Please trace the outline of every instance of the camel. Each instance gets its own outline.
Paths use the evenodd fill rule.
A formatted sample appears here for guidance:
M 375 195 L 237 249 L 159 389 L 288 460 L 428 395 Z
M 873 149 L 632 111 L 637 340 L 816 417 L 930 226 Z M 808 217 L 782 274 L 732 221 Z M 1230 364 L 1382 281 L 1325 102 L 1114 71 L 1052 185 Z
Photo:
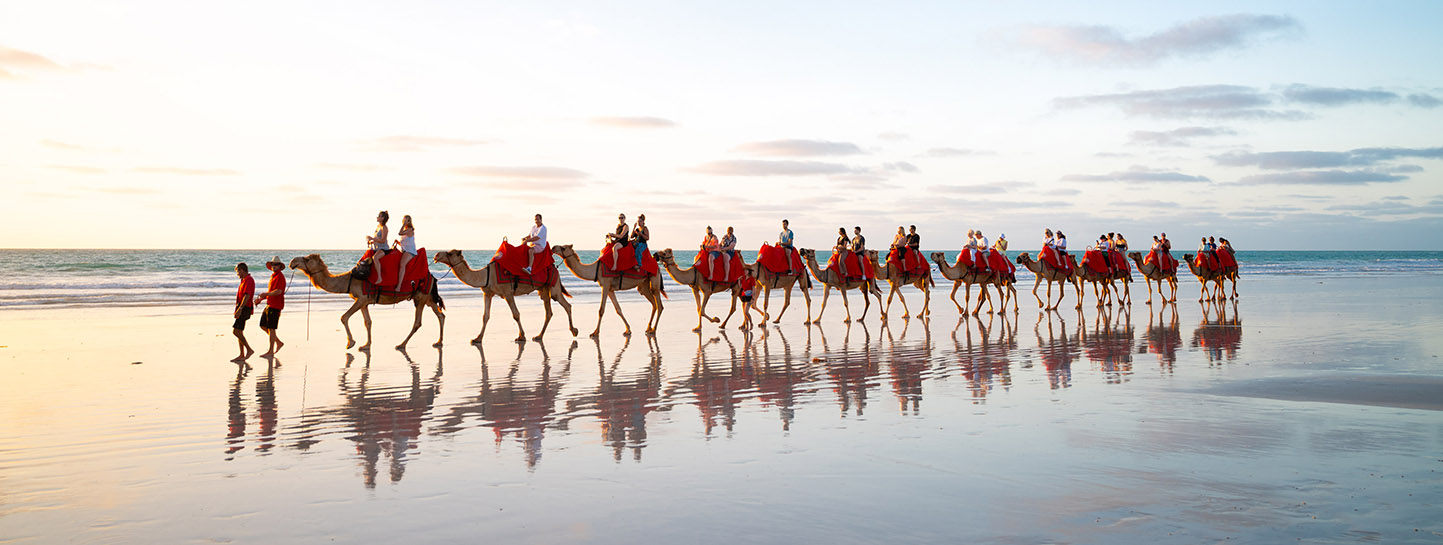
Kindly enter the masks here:
M 903 319 L 910 318 L 910 312 L 905 301 L 905 296 L 901 293 L 900 288 L 905 285 L 912 285 L 924 293 L 924 306 L 919 316 L 930 315 L 930 286 L 934 284 L 929 266 L 927 274 L 913 276 L 899 270 L 894 270 L 887 264 L 878 259 L 878 250 L 867 250 L 867 258 L 874 270 L 877 277 L 886 279 L 890 287 L 885 310 L 890 310 L 890 304 L 894 295 L 900 300 L 904 308 Z
M 1220 279 L 1219 286 L 1222 286 L 1223 281 L 1231 281 L 1232 285 L 1231 294 L 1229 298 L 1235 299 L 1238 297 L 1237 290 L 1237 283 L 1239 275 L 1237 266 L 1231 266 L 1224 269 L 1222 278 Z M 1234 263 L 1236 263 L 1236 255 L 1234 252 L 1232 255 Z M 1227 251 L 1229 250 L 1219 249 L 1218 252 Z
M 1122 280 L 1124 289 L 1121 296 L 1117 297 L 1117 304 L 1130 304 L 1130 274 L 1125 270 L 1116 270 L 1111 273 L 1096 273 L 1088 267 L 1081 266 L 1076 260 L 1075 256 L 1069 254 L 1068 258 L 1080 287 L 1080 282 L 1087 282 L 1092 284 L 1094 288 L 1094 294 L 1098 301 L 1098 307 L 1113 304 L 1116 288 L 1113 282 L 1117 280 Z M 1081 308 L 1083 301 L 1083 292 L 1079 290 L 1079 299 L 1076 308 Z M 1101 296 L 1097 293 L 1101 286 Z
M 349 295 L 355 303 L 340 317 L 347 336 L 347 349 L 353 347 L 355 342 L 348 324 L 349 318 L 359 310 L 362 314 L 368 341 L 358 349 L 369 352 L 372 340 L 372 322 L 368 308 L 372 304 L 391 305 L 410 300 L 415 304 L 416 311 L 412 330 L 396 348 L 403 349 L 407 343 L 420 327 L 423 309 L 429 307 L 437 315 L 439 327 L 438 339 L 432 346 L 441 347 L 444 334 L 444 305 L 434 279 L 428 292 L 417 291 L 406 294 L 381 293 L 379 287 L 372 286 L 374 293 L 366 293 L 365 280 L 354 280 L 350 272 L 332 276 L 321 257 L 317 253 L 292 259 L 289 267 L 304 272 L 315 287 L 326 292 Z
M 667 271 L 676 282 L 689 286 L 693 293 L 697 308 L 698 318 L 697 326 L 691 330 L 700 333 L 703 320 L 708 320 L 712 323 L 721 322 L 724 328 L 726 321 L 706 315 L 705 308 L 710 297 L 714 294 L 725 292 L 731 292 L 731 308 L 726 319 L 728 321 L 736 309 L 739 292 L 735 289 L 736 283 L 726 283 L 707 281 L 695 266 L 683 269 L 676 263 L 673 250 L 667 248 L 655 254 L 657 261 L 665 266 Z
M 986 301 L 989 306 L 989 314 L 993 311 L 994 307 L 987 293 L 987 285 L 997 286 L 998 296 L 1002 302 L 998 313 L 1004 312 L 1007 297 L 1002 288 L 1009 283 L 1001 279 L 993 270 L 985 273 L 964 264 L 948 263 L 943 252 L 931 252 L 930 259 L 937 264 L 944 278 L 955 282 L 949 296 L 957 307 L 959 314 L 967 315 L 966 306 L 970 304 L 970 289 L 973 284 L 980 284 L 981 288 L 977 305 L 971 314 L 975 316 L 979 314 L 982 303 Z M 955 293 L 959 287 L 966 285 L 964 293 L 964 303 L 958 304 L 955 299 Z M 1017 310 L 1014 297 L 1014 310 Z
M 1164 280 L 1168 283 L 1171 293 L 1171 297 L 1161 297 L 1164 303 L 1176 303 L 1177 280 L 1175 271 L 1167 273 L 1155 264 L 1146 264 L 1140 252 L 1128 252 L 1128 256 L 1135 264 L 1139 273 L 1143 276 L 1149 292 L 1146 304 L 1152 304 L 1153 282 L 1157 282 L 1157 293 L 1161 296 L 1163 292 L 1162 287 Z
M 763 314 L 769 316 L 769 300 L 771 292 L 776 289 L 784 290 L 784 300 L 783 307 L 774 318 L 772 323 L 776 324 L 780 323 L 782 315 L 789 306 L 793 286 L 799 286 L 807 306 L 808 312 L 808 318 L 804 325 L 810 324 L 810 311 L 811 301 L 809 291 L 811 285 L 807 278 L 806 271 L 798 270 L 794 274 L 774 273 L 759 263 L 754 263 L 746 266 L 751 267 L 756 278 L 758 285 L 765 293 L 762 306 Z
M 1206 299 L 1223 300 L 1227 298 L 1223 295 L 1223 281 L 1228 273 L 1224 271 L 1198 268 L 1193 254 L 1184 254 L 1183 259 L 1192 273 L 1201 283 L 1199 303 Z M 1216 285 L 1216 290 L 1209 290 L 1207 285 L 1211 282 Z M 1212 295 L 1208 296 L 1211 291 Z
M 569 329 L 574 337 L 580 332 L 573 325 L 571 303 L 564 298 L 570 296 L 559 281 L 553 286 L 538 286 L 523 282 L 508 282 L 500 281 L 500 265 L 495 262 L 488 263 L 483 269 L 478 270 L 470 268 L 460 250 L 437 252 L 432 261 L 447 265 L 455 274 L 456 278 L 467 285 L 481 289 L 485 297 L 483 323 L 480 332 L 470 343 L 481 344 L 490 315 L 493 296 L 500 295 L 507 303 L 518 328 L 517 342 L 524 342 L 526 338 L 515 301 L 515 297 L 535 291 L 540 297 L 544 304 L 546 315 L 541 332 L 532 339 L 540 342 L 553 316 L 551 304 L 553 300 L 560 304 L 567 314 Z
M 1040 308 L 1048 310 L 1056 310 L 1065 298 L 1065 284 L 1069 282 L 1074 284 L 1077 298 L 1081 301 L 1081 284 L 1076 279 L 1072 272 L 1058 270 L 1045 260 L 1033 260 L 1028 253 L 1023 252 L 1016 258 L 1016 262 L 1031 271 L 1035 275 L 1034 286 L 1031 292 L 1037 300 Z M 1043 302 L 1042 298 L 1036 294 L 1036 289 L 1043 280 L 1047 280 L 1047 304 Z M 1051 287 L 1052 283 L 1058 283 L 1060 288 L 1060 296 L 1056 304 L 1051 304 Z M 1080 303 L 1076 308 L 1080 308 Z
M 809 318 L 810 322 L 818 322 L 825 310 L 825 306 L 831 290 L 836 288 L 841 293 L 847 313 L 847 318 L 843 321 L 849 324 L 852 320 L 846 291 L 857 289 L 863 292 L 865 304 L 862 316 L 859 320 L 865 319 L 866 312 L 870 307 L 870 296 L 875 295 L 881 304 L 881 291 L 869 285 L 869 280 L 863 279 L 852 281 L 847 281 L 841 278 L 839 273 L 830 269 L 824 272 L 819 267 L 816 260 L 816 251 L 812 249 L 801 249 L 800 253 L 814 278 L 824 285 L 824 294 L 821 306 L 815 319 Z M 886 310 L 878 308 L 882 319 L 886 319 Z
M 589 335 L 594 338 L 599 336 L 601 320 L 604 315 L 607 301 L 610 300 L 625 326 L 624 336 L 631 336 L 630 327 L 615 296 L 615 292 L 635 289 L 651 303 L 652 311 L 647 323 L 646 334 L 655 334 L 663 308 L 662 298 L 666 296 L 660 275 L 650 275 L 644 278 L 622 276 L 607 278 L 601 276 L 599 261 L 588 264 L 582 264 L 572 245 L 552 246 L 552 252 L 561 257 L 567 268 L 577 277 L 586 280 L 596 282 L 603 288 L 596 329 Z

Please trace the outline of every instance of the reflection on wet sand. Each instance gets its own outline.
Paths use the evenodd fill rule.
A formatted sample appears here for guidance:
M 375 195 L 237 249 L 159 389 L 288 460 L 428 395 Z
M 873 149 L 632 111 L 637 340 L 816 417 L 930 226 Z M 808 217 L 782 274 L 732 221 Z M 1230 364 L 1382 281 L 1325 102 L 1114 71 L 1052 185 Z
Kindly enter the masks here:
M 470 388 L 479 390 L 477 394 L 451 407 L 445 415 L 439 418 L 438 433 L 452 433 L 466 428 L 466 421 L 474 416 L 483 421 L 481 425 L 492 429 L 498 448 L 509 433 L 521 441 L 527 469 L 534 469 L 542 456 L 542 442 L 547 427 L 553 423 L 556 404 L 561 389 L 570 373 L 571 357 L 579 343 L 572 341 L 565 360 L 560 370 L 554 374 L 546 344 L 538 342 L 541 358 L 541 376 L 534 379 L 518 379 L 527 343 L 519 343 L 515 359 L 511 362 L 504 377 L 493 379 L 482 346 L 476 345 L 481 358 L 481 380 Z
M 370 353 L 364 353 L 365 362 L 360 365 L 360 377 L 353 381 L 351 377 L 355 356 L 348 352 L 345 365 L 338 378 L 338 386 L 344 400 L 339 406 L 319 408 L 316 413 L 322 420 L 348 428 L 351 434 L 347 438 L 354 442 L 363 470 L 363 481 L 367 488 L 375 488 L 379 462 L 383 456 L 389 459 L 389 478 L 392 483 L 400 482 L 404 474 L 408 453 L 422 434 L 422 425 L 431 410 L 440 391 L 442 371 L 441 351 L 439 350 L 434 374 L 423 383 L 419 366 L 405 352 L 401 352 L 409 366 L 411 382 L 405 387 L 371 385 Z
M 256 379 L 255 387 L 256 415 L 257 426 L 255 451 L 262 454 L 269 452 L 275 445 L 278 420 L 278 412 L 275 383 L 275 370 L 281 365 L 276 361 L 270 361 L 263 374 Z M 250 365 L 239 365 L 237 375 L 231 383 L 228 396 L 228 418 L 225 454 L 232 455 L 244 449 L 247 421 L 247 409 L 244 402 L 242 392 L 244 381 L 252 369 Z
M 621 348 L 608 369 L 598 338 L 592 339 L 596 349 L 599 380 L 595 390 L 566 400 L 568 414 L 594 410 L 602 425 L 603 443 L 612 450 L 613 459 L 619 463 L 626 448 L 631 448 L 634 461 L 641 462 L 642 451 L 647 445 L 646 415 L 659 407 L 661 395 L 661 355 L 653 337 L 647 337 L 650 352 L 649 363 L 642 374 L 633 375 L 619 374 L 618 368 L 632 339 L 626 337 Z
M 1242 329 L 1242 322 L 1237 310 L 1237 300 L 1229 302 L 1218 302 L 1208 301 L 1201 304 L 1203 316 L 1201 323 L 1194 331 L 1190 346 L 1194 348 L 1201 348 L 1206 355 L 1209 364 L 1219 364 L 1236 360 L 1241 341 Z M 1227 313 L 1231 309 L 1231 316 Z
M 720 330 L 717 337 L 705 340 L 701 334 L 697 334 L 697 349 L 690 375 L 685 379 L 672 383 L 667 389 L 666 398 L 678 398 L 689 392 L 701 415 L 705 437 L 711 437 L 714 428 L 719 422 L 729 435 L 734 429 L 739 394 L 749 389 L 753 383 L 752 368 L 740 355 L 725 330 Z M 706 350 L 710 346 L 723 344 L 727 350 L 708 361 Z
M 1071 387 L 1072 374 L 1071 365 L 1080 350 L 1076 337 L 1069 339 L 1066 322 L 1060 312 L 1049 311 L 1039 315 L 1034 327 L 1040 358 L 1046 370 L 1049 385 L 1052 390 Z M 1040 332 L 1041 321 L 1046 317 L 1048 337 L 1045 341 Z
M 897 395 L 901 414 L 920 414 L 924 378 L 930 367 L 932 345 L 928 320 L 924 318 L 917 318 L 923 332 L 924 338 L 919 346 L 907 346 L 905 342 L 912 320 L 903 319 L 900 334 L 895 337 L 890 326 L 886 330 L 888 339 L 889 365 L 893 391 Z M 903 345 L 898 346 L 897 340 L 903 341 Z
M 1143 341 L 1138 344 L 1138 353 L 1150 353 L 1156 355 L 1163 371 L 1171 373 L 1177 360 L 1177 352 L 1182 343 L 1180 329 L 1180 322 L 1175 303 L 1164 303 L 1156 310 L 1149 308 L 1149 320 Z
M 837 395 L 842 416 L 847 416 L 849 411 L 855 411 L 855 416 L 863 416 L 866 404 L 868 390 L 880 372 L 879 364 L 872 354 L 870 331 L 866 323 L 859 323 L 855 326 L 860 329 L 861 350 L 853 350 L 850 345 L 853 323 L 846 323 L 841 348 L 835 351 L 829 346 L 824 327 L 818 323 L 814 325 L 822 344 L 823 352 L 823 365 Z
M 791 345 L 782 329 L 777 328 L 774 335 L 769 333 L 762 336 L 761 345 L 762 357 L 753 359 L 754 374 L 759 397 L 763 404 L 768 404 L 776 408 L 784 431 L 789 431 L 795 416 L 798 394 L 816 391 L 811 384 L 817 380 L 817 372 L 814 366 L 810 365 L 810 343 L 808 343 L 807 350 L 800 358 L 793 356 Z M 771 348 L 771 339 L 775 335 L 781 348 L 781 355 L 773 355 Z
M 1132 373 L 1132 348 L 1135 332 L 1131 322 L 1130 310 L 1126 307 L 1114 317 L 1111 307 L 1100 308 L 1094 318 L 1091 333 L 1084 327 L 1079 327 L 1079 335 L 1085 356 L 1102 371 L 1106 383 L 1115 384 L 1126 382 Z M 1079 310 L 1079 322 L 1083 321 Z
M 960 373 L 967 382 L 974 404 L 984 403 L 988 394 L 999 385 L 1005 390 L 1010 388 L 1012 383 L 1010 353 L 1017 347 L 1015 329 L 1005 314 L 1000 316 L 990 314 L 985 317 L 959 319 L 957 326 L 952 330 L 952 340 L 959 357 Z M 962 339 L 958 338 L 958 329 L 963 330 Z M 993 339 L 993 331 L 998 335 Z

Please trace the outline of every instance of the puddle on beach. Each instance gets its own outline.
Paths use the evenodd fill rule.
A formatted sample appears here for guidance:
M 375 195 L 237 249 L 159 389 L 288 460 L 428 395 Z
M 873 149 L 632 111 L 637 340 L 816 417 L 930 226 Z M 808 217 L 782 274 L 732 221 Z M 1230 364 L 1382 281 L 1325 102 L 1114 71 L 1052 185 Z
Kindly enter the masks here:
M 378 540 L 537 542 L 957 542 L 1036 543 L 1366 541 L 1435 543 L 1442 536 L 1443 370 L 1437 361 L 1440 318 L 1437 302 L 1443 280 L 1411 277 L 1412 288 L 1348 293 L 1345 280 L 1307 286 L 1279 278 L 1244 284 L 1241 302 L 1200 306 L 1188 281 L 1176 306 L 1145 305 L 1138 291 L 1131 309 L 1039 313 L 1024 289 L 1021 312 L 960 320 L 941 290 L 930 320 L 892 318 L 884 328 L 873 309 L 865 322 L 846 325 L 835 297 L 820 326 L 805 327 L 799 300 L 777 326 L 750 335 L 709 326 L 695 335 L 691 300 L 677 288 L 655 338 L 640 334 L 644 306 L 625 307 L 639 333 L 627 339 L 609 310 L 599 340 L 569 337 L 560 311 L 544 342 L 512 343 L 515 326 L 505 312 L 494 313 L 482 348 L 466 344 L 480 327 L 479 304 L 450 308 L 445 349 L 430 348 L 437 332 L 429 314 L 406 352 L 380 347 L 403 336 L 412 310 L 399 307 L 376 311 L 376 350 L 347 352 L 332 309 L 313 315 L 307 342 L 301 308 L 288 309 L 281 331 L 289 343 L 275 364 L 253 357 L 249 368 L 226 362 L 236 348 L 223 320 L 201 310 L 137 318 L 135 309 L 0 314 L 0 330 L 21 331 L 0 355 L 0 543 L 72 540 L 121 542 Z M 595 301 L 575 302 L 578 328 L 593 326 Z M 539 304 L 522 309 L 527 328 L 539 327 Z M 1389 403 L 1388 391 L 1403 391 L 1409 404 Z

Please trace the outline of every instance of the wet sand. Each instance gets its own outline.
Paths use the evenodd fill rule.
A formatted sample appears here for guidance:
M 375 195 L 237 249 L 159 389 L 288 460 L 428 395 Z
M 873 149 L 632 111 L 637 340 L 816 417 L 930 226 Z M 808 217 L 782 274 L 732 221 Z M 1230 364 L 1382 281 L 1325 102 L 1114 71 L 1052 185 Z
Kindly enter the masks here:
M 571 338 L 559 313 L 544 342 L 514 343 L 515 325 L 498 299 L 483 347 L 467 344 L 480 327 L 480 301 L 457 302 L 448 311 L 446 347 L 435 350 L 436 324 L 429 312 L 406 353 L 393 350 L 413 318 L 408 306 L 376 311 L 376 347 L 369 355 L 344 348 L 338 297 L 324 299 L 311 311 L 309 340 L 305 340 L 305 306 L 293 297 L 280 326 L 287 346 L 273 364 L 257 357 L 238 367 L 226 307 L 150 307 L 0 311 L 0 542 L 373 542 L 377 541 L 847 543 L 906 542 L 1043 543 L 1353 542 L 1436 543 L 1443 539 L 1443 410 L 1443 304 L 1443 277 L 1398 275 L 1383 282 L 1362 278 L 1244 278 L 1238 304 L 1198 305 L 1194 280 L 1185 280 L 1177 307 L 1149 308 L 1140 283 L 1129 310 L 1040 313 L 1024 288 L 1020 312 L 961 321 L 942 291 L 934 296 L 932 320 L 878 320 L 875 307 L 864 322 L 847 325 L 835 296 L 820 326 L 803 327 L 805 307 L 797 300 L 781 324 L 754 335 L 709 326 L 697 335 L 691 295 L 674 284 L 658 335 L 644 336 L 645 303 L 623 305 L 636 333 L 629 340 L 609 307 L 599 341 L 588 339 L 598 301 L 575 301 L 580 338 Z M 529 335 L 541 324 L 540 305 L 528 297 L 519 302 Z M 248 337 L 259 348 L 265 339 L 252 319 Z

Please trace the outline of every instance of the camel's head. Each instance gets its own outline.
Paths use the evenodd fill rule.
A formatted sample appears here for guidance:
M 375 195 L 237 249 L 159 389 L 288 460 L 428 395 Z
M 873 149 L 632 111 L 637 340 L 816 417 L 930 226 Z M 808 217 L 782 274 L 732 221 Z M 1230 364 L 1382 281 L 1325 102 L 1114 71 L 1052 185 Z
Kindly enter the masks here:
M 876 250 L 868 250 L 865 252 L 867 260 L 874 262 L 874 263 L 879 262 L 879 252 Z
M 462 251 L 454 249 L 453 250 L 437 252 L 433 258 L 433 262 L 451 265 L 459 262 L 462 258 Z
M 807 259 L 815 260 L 816 254 L 815 249 L 802 248 L 799 251 L 800 256 Z
M 556 255 L 561 257 L 564 259 L 569 259 L 577 256 L 577 255 L 573 248 L 573 245 L 568 244 L 566 245 L 552 245 L 552 252 Z
M 1141 253 L 1136 251 L 1126 253 L 1128 257 L 1134 259 L 1139 259 L 1143 258 Z
M 1027 252 L 1021 252 L 1015 260 L 1015 262 L 1020 264 L 1024 264 L 1032 260 L 1030 256 Z
M 289 269 L 298 269 L 306 271 L 311 270 L 313 263 L 317 263 L 321 261 L 319 254 L 309 254 L 311 255 L 296 257 L 289 262 Z
M 674 253 L 671 248 L 667 248 L 657 252 L 655 252 L 653 256 L 657 261 L 667 265 L 675 265 Z
M 945 252 L 932 252 L 930 255 L 930 259 L 935 262 L 941 264 L 945 264 Z

